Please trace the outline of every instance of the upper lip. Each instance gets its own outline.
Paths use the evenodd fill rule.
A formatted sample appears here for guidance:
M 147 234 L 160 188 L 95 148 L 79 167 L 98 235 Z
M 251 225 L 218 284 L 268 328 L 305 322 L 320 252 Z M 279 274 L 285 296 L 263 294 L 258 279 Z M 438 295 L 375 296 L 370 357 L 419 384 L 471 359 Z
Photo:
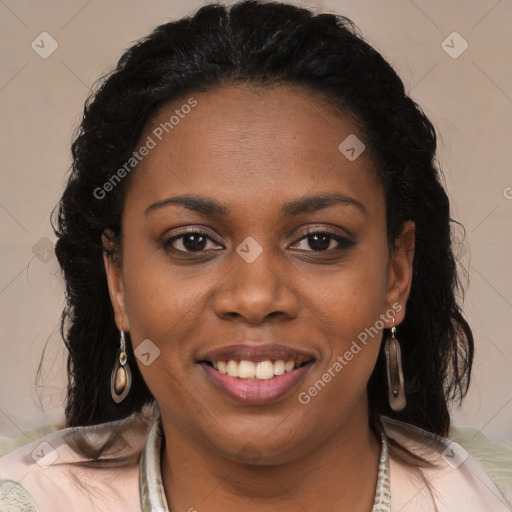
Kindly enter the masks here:
M 266 342 L 245 342 L 243 343 L 226 346 L 207 352 L 200 359 L 200 361 L 206 361 L 215 362 L 213 361 L 246 360 L 256 362 L 266 360 L 292 360 L 296 361 L 300 359 L 304 362 L 315 358 L 315 356 L 310 352 L 295 349 L 284 345 Z

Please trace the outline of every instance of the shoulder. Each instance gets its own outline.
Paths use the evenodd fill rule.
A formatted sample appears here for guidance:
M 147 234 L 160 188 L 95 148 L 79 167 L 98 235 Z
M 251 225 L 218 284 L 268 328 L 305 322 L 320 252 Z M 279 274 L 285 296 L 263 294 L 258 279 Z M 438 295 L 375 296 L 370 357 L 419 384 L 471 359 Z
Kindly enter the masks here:
M 459 444 L 464 448 L 474 457 L 487 473 L 498 487 L 509 503 L 512 505 L 512 447 L 504 444 L 487 439 L 481 432 L 476 429 L 467 427 L 453 427 L 450 431 L 449 438 Z
M 150 428 L 155 418 L 146 411 L 142 414 L 133 415 L 123 420 L 92 426 L 63 429 L 15 450 L 0 459 L 0 510 L 22 510 L 43 512 L 105 510 L 140 511 L 139 476 L 139 461 Z M 27 503 L 23 507 L 19 503 Z
M 476 512 L 484 512 L 490 510 L 497 512 L 505 512 L 511 510 L 500 490 L 484 469 L 468 451 L 455 441 L 431 433 L 411 425 L 388 418 L 381 417 L 386 436 L 413 454 L 425 460 L 430 464 L 423 467 L 413 467 L 390 457 L 390 476 L 393 510 L 417 512 L 431 510 L 434 502 L 440 512 L 465 512 L 469 510 Z

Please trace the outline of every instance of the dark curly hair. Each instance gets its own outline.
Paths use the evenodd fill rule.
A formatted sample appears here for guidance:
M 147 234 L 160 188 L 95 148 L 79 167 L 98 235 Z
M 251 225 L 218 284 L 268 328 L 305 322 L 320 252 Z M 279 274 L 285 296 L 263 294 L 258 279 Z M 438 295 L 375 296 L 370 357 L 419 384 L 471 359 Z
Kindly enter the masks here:
M 109 229 L 115 246 L 120 247 L 123 200 L 129 176 L 100 200 L 95 193 L 131 157 L 147 124 L 165 103 L 228 84 L 249 84 L 265 87 L 280 84 L 295 84 L 326 100 L 335 108 L 358 122 L 385 194 L 388 238 L 390 251 L 406 220 L 416 222 L 416 242 L 411 293 L 407 303 L 407 316 L 396 332 L 401 343 L 408 405 L 402 412 L 391 411 L 387 399 L 385 365 L 382 349 L 368 386 L 371 417 L 383 414 L 445 436 L 450 426 L 449 402 L 464 398 L 469 385 L 474 348 L 471 329 L 462 314 L 456 295 L 461 289 L 453 248 L 449 202 L 436 163 L 436 132 L 430 121 L 405 91 L 403 83 L 386 60 L 361 37 L 349 18 L 332 14 L 314 14 L 308 10 L 283 3 L 246 0 L 228 7 L 218 4 L 205 5 L 192 16 L 161 25 L 125 52 L 114 71 L 100 80 L 97 89 L 86 102 L 83 119 L 72 145 L 73 164 L 53 225 L 57 236 L 56 253 L 65 278 L 67 303 L 61 318 L 61 331 L 69 352 L 68 365 L 69 379 L 66 412 L 68 426 L 88 425 L 124 418 L 154 400 L 136 365 L 132 365 L 133 387 L 124 402 L 115 405 L 110 394 L 110 377 L 119 341 L 104 268 L 102 234 Z M 129 358 L 134 355 L 128 338 Z

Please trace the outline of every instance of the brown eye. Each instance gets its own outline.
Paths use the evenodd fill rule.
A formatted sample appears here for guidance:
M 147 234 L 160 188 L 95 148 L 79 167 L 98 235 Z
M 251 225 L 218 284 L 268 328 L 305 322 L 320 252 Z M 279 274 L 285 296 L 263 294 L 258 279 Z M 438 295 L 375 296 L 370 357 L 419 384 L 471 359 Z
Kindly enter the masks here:
M 165 241 L 163 245 L 167 249 L 173 250 L 177 252 L 201 252 L 205 250 L 216 250 L 222 247 L 214 243 L 212 239 L 204 233 L 200 232 L 187 232 L 176 236 L 174 236 Z M 212 247 L 208 247 L 208 242 L 211 242 Z
M 313 250 L 318 251 L 323 251 L 328 249 L 333 239 L 331 235 L 325 234 L 314 234 L 307 237 L 309 247 Z
M 316 232 L 310 232 L 295 243 L 296 244 L 302 244 L 302 247 L 295 247 L 296 249 L 317 252 L 324 252 L 334 250 L 338 250 L 350 247 L 355 244 L 353 242 L 337 234 L 326 232 L 318 231 Z

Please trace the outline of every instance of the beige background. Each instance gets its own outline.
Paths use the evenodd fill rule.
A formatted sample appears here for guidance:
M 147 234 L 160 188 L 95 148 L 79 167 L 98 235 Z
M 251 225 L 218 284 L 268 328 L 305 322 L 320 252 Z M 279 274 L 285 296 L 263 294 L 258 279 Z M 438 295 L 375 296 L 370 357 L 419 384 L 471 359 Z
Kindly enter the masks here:
M 64 296 L 58 266 L 52 251 L 54 237 L 49 224 L 49 213 L 59 198 L 70 161 L 69 148 L 72 132 L 79 120 L 85 98 L 94 80 L 113 66 L 125 48 L 161 22 L 190 13 L 205 2 L 197 1 L 57 0 L 44 2 L 0 0 L 0 39 L 1 43 L 0 96 L 1 141 L 0 154 L 0 228 L 1 232 L 0 297 L 0 435 L 15 435 L 32 426 L 55 422 L 62 417 L 65 371 L 65 352 L 57 329 Z M 476 340 L 476 359 L 472 388 L 462 410 L 454 412 L 455 424 L 476 426 L 488 437 L 512 444 L 512 274 L 510 270 L 512 247 L 512 143 L 512 2 L 508 0 L 445 1 L 437 0 L 327 0 L 317 2 L 318 10 L 342 13 L 353 19 L 369 42 L 385 55 L 398 71 L 413 97 L 432 119 L 440 135 L 439 156 L 453 204 L 453 216 L 465 225 L 470 249 L 461 249 L 461 256 L 468 270 L 471 285 L 466 296 L 465 310 L 473 327 Z M 30 47 L 42 32 L 48 32 L 58 42 L 58 49 L 45 60 Z M 470 46 L 457 58 L 452 58 L 440 44 L 455 30 Z M 456 36 L 447 39 L 452 53 L 461 49 L 463 42 Z M 47 348 L 40 380 L 35 382 L 38 365 L 43 348 Z

